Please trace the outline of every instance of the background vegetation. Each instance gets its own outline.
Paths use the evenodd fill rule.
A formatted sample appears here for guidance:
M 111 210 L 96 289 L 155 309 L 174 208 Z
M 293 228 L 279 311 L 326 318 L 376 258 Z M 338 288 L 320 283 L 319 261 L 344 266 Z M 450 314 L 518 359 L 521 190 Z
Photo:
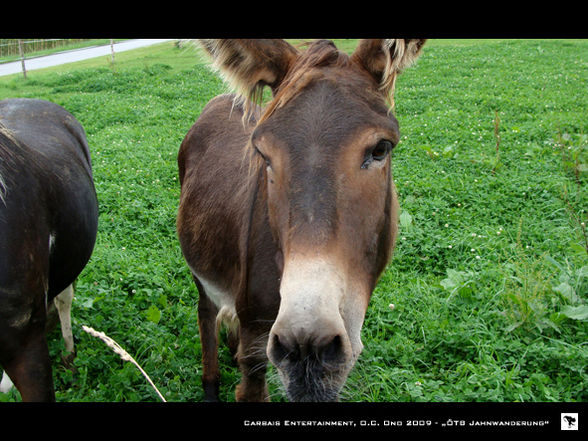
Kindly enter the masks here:
M 401 124 L 402 140 L 394 153 L 394 174 L 402 204 L 401 232 L 396 252 L 373 296 L 362 333 L 365 348 L 342 396 L 345 401 L 584 401 L 588 400 L 586 365 L 588 268 L 586 225 L 588 148 L 587 131 L 588 41 L 560 40 L 431 40 L 417 64 L 402 75 L 397 83 L 395 112 Z M 59 361 L 64 346 L 57 330 L 49 336 L 58 401 L 158 401 L 157 396 L 134 366 L 123 361 L 99 340 L 81 331 L 84 324 L 106 333 L 136 358 L 168 401 L 201 401 L 201 355 L 196 316 L 197 293 L 179 249 L 174 226 L 179 194 L 176 157 L 181 141 L 209 99 L 227 89 L 201 62 L 193 48 L 169 44 L 118 54 L 114 66 L 105 58 L 30 73 L 27 81 L 18 75 L 0 78 L 0 98 L 31 97 L 51 100 L 70 110 L 85 127 L 92 151 L 96 187 L 100 203 L 100 226 L 94 256 L 78 280 L 73 315 L 77 355 L 72 372 Z M 231 402 L 239 376 L 225 347 L 221 349 L 222 398 Z M 274 369 L 269 374 L 273 401 L 284 400 Z M 0 401 L 20 401 L 18 393 L 0 394 Z M 344 50 L 351 51 L 356 41 L 336 41 Z
M 25 58 L 30 58 L 49 54 L 66 50 L 72 50 L 92 46 L 105 45 L 110 43 L 110 39 L 20 39 L 0 39 L 0 62 L 7 62 L 21 59 L 21 50 Z

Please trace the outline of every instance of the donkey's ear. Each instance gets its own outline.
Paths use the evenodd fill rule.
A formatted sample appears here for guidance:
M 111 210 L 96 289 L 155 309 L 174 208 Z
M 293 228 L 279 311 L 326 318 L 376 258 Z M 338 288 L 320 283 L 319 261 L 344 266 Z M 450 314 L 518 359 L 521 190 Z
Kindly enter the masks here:
M 266 84 L 270 86 L 274 94 L 291 66 L 298 56 L 298 51 L 286 41 L 277 39 L 206 39 L 199 40 L 200 46 L 212 57 L 212 66 L 218 70 L 225 81 L 240 94 L 250 99 L 256 98 Z
M 396 77 L 405 68 L 411 65 L 419 56 L 426 39 L 364 39 L 359 42 L 358 46 L 351 57 L 367 70 L 381 86 L 384 93 L 392 99 Z

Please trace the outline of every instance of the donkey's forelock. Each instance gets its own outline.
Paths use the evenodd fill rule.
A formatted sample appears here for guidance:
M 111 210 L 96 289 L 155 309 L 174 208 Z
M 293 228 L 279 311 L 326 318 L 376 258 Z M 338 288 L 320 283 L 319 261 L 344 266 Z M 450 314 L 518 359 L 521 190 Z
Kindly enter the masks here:
M 333 42 L 326 40 L 316 40 L 318 41 L 302 43 L 299 47 L 307 46 L 307 48 L 297 59 L 285 77 L 282 83 L 277 90 L 273 99 L 264 110 L 259 122 L 261 122 L 266 119 L 276 110 L 283 107 L 294 98 L 313 81 L 321 76 L 321 71 L 317 68 L 336 67 L 345 67 L 349 65 L 349 56 L 337 49 Z

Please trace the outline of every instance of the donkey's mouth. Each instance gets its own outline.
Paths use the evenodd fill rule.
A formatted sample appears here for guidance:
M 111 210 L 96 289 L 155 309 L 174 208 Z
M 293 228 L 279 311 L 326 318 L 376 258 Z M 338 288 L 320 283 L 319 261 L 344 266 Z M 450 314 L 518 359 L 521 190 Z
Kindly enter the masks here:
M 285 387 L 287 397 L 290 402 L 335 402 L 339 400 L 339 393 L 347 377 L 348 370 L 346 366 L 335 366 L 327 365 L 313 357 L 309 357 L 299 362 L 289 363 L 283 363 L 278 369 L 280 376 Z

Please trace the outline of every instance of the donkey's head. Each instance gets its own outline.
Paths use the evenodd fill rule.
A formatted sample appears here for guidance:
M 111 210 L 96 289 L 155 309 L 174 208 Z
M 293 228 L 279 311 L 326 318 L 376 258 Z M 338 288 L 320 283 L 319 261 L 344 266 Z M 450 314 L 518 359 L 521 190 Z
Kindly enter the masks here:
M 399 140 L 398 122 L 390 112 L 387 103 L 391 99 L 397 74 L 417 57 L 424 40 L 362 40 L 351 57 L 341 52 L 329 41 L 316 41 L 301 53 L 283 40 L 205 40 L 202 45 L 212 56 L 215 64 L 228 81 L 249 101 L 259 96 L 264 84 L 272 88 L 273 98 L 263 110 L 252 132 L 249 147 L 264 169 L 264 191 L 271 230 L 280 250 L 276 259 L 281 273 L 279 311 L 269 337 L 267 355 L 278 370 L 291 400 L 318 401 L 335 400 L 362 348 L 360 332 L 371 293 L 392 252 L 397 229 L 397 198 L 391 172 L 390 153 Z

